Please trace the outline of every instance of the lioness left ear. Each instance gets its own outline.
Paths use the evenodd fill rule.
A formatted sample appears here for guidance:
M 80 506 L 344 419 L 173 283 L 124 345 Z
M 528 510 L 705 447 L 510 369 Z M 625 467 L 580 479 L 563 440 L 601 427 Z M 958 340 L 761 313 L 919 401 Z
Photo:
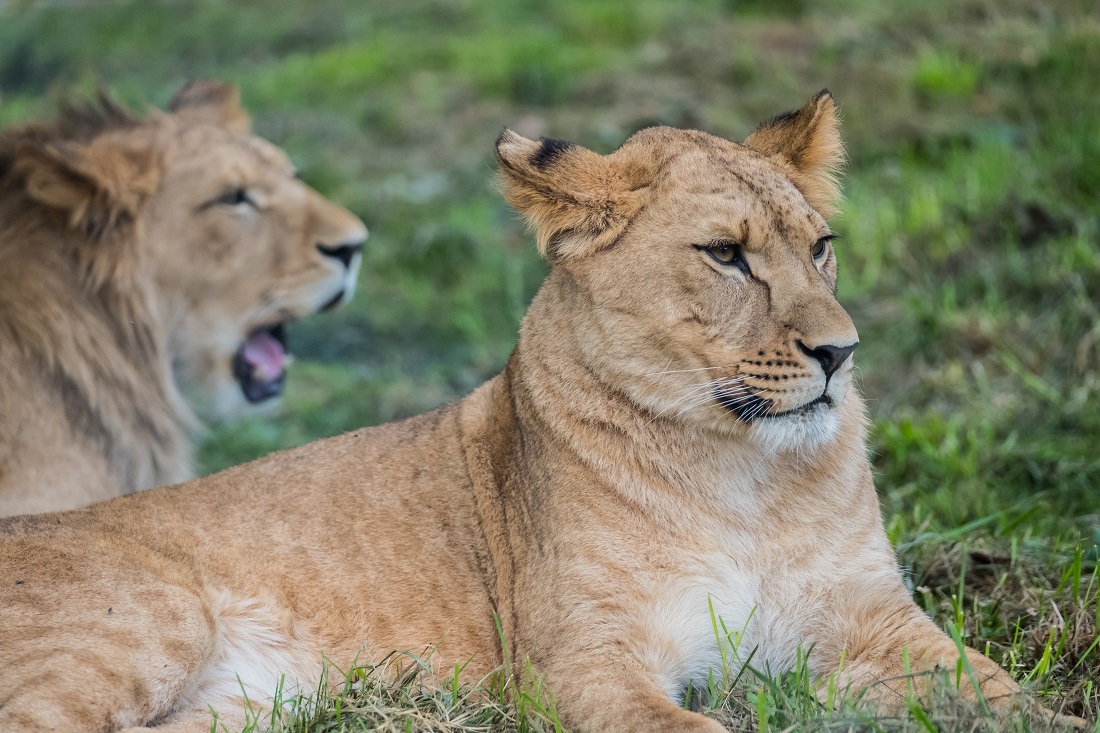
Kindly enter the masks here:
M 496 141 L 496 156 L 499 164 L 501 190 L 508 203 L 524 216 L 535 233 L 539 250 L 551 263 L 593 253 L 613 243 L 642 206 L 645 188 L 652 177 L 652 166 L 632 153 L 621 149 L 606 157 L 566 141 L 544 138 L 534 141 L 506 129 Z
M 204 80 L 194 80 L 188 82 L 176 92 L 169 104 L 168 110 L 193 122 L 218 125 L 234 132 L 247 133 L 250 129 L 250 118 L 241 105 L 239 89 L 234 84 Z
M 826 217 L 835 215 L 840 198 L 840 187 L 838 175 L 844 161 L 844 151 L 839 129 L 839 116 L 833 99 L 828 90 L 823 90 L 799 110 L 780 115 L 765 123 L 744 141 L 744 145 L 767 156 L 780 158 L 791 166 L 790 176 L 792 181 L 811 205 Z

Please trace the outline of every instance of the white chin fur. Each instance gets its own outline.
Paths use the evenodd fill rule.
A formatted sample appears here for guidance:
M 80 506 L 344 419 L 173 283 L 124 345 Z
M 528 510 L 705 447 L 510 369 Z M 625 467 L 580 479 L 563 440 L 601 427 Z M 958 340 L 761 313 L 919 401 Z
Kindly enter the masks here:
M 353 258 L 344 278 L 344 285 L 345 295 L 341 303 L 345 305 L 352 299 L 355 292 L 358 280 L 358 276 L 362 262 L 362 254 L 356 254 Z
M 840 421 L 837 408 L 818 405 L 809 412 L 774 418 L 757 419 L 750 425 L 748 433 L 751 439 L 757 442 L 768 452 L 772 454 L 787 452 L 813 452 L 831 442 L 837 436 Z

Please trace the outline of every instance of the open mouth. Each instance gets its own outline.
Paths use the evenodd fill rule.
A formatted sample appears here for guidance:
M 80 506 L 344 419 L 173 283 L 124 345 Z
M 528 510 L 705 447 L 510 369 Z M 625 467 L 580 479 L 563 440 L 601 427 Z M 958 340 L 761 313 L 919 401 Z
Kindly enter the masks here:
M 283 392 L 288 356 L 286 344 L 286 321 L 253 330 L 242 344 L 233 359 L 233 373 L 246 399 L 251 403 L 259 403 L 277 396 Z
M 756 420 L 766 418 L 771 419 L 808 413 L 821 404 L 831 408 L 834 404 L 832 398 L 824 393 L 818 397 L 796 408 L 779 412 L 771 412 L 773 405 L 772 401 L 753 395 L 733 397 L 718 390 L 716 394 L 716 401 L 744 422 L 752 422 Z

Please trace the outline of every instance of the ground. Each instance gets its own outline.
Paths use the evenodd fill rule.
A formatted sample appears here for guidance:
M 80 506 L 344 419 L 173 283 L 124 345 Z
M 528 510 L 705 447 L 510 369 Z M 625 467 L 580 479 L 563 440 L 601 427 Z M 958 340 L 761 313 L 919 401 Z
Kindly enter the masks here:
M 307 181 L 361 215 L 372 229 L 358 299 L 350 308 L 300 324 L 290 335 L 297 357 L 283 414 L 211 431 L 200 455 L 208 472 L 290 445 L 419 412 L 465 393 L 501 368 L 514 342 L 518 321 L 545 272 L 530 238 L 491 186 L 491 147 L 500 128 L 570 139 L 606 153 L 643 125 L 694 126 L 735 139 L 828 86 L 842 107 L 850 161 L 844 213 L 834 222 L 841 268 L 840 296 L 862 334 L 856 359 L 874 422 L 872 452 L 887 525 L 919 603 L 963 640 L 1000 660 L 1051 705 L 1096 721 L 1100 710 L 1100 575 L 1100 76 L 1100 10 L 1083 0 L 929 0 L 918 4 L 869 0 L 730 0 L 598 2 L 583 0 L 445 0 L 374 3 L 296 0 L 279 3 L 161 2 L 9 2 L 0 2 L 0 125 L 50 114 L 57 97 L 106 85 L 134 107 L 163 103 L 186 77 L 209 76 L 238 82 L 260 132 L 289 150 Z M 505 677 L 476 689 L 422 690 L 412 661 L 403 684 L 378 685 L 363 671 L 350 675 L 343 699 L 299 702 L 293 730 L 553 729 L 536 691 L 510 696 Z M 805 693 L 798 673 L 779 680 L 748 669 L 734 688 L 721 681 L 708 707 L 734 730 L 997 730 L 977 709 L 945 696 L 904 720 L 873 719 L 850 710 L 825 711 Z

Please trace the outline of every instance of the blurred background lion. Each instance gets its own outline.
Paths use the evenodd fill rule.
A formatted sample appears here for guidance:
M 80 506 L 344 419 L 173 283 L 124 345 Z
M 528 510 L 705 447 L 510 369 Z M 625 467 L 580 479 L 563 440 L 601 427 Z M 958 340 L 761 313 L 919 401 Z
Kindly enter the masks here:
M 244 403 L 262 403 L 282 393 L 288 361 L 286 333 L 289 322 L 342 303 L 354 292 L 366 229 L 358 218 L 306 187 L 280 149 L 252 135 L 235 86 L 199 81 L 183 87 L 170 102 L 169 111 L 138 119 L 103 95 L 97 102 L 65 106 L 57 121 L 13 127 L 0 133 L 0 327 L 0 516 L 75 508 L 99 500 L 190 478 L 196 417 L 180 393 L 185 391 L 211 415 L 230 416 Z
M 546 272 L 518 221 L 489 184 L 491 143 L 502 128 L 568 139 L 605 154 L 641 127 L 670 123 L 740 140 L 776 110 L 827 86 L 840 104 L 849 157 L 846 200 L 833 224 L 840 270 L 838 297 L 852 315 L 862 339 L 856 362 L 871 414 L 873 459 L 890 537 L 907 565 L 918 604 L 1043 693 L 1065 697 L 1067 711 L 1095 719 L 1099 700 L 1096 627 L 1100 396 L 1100 136 L 1100 19 L 1094 3 L 1027 0 L 934 0 L 918 3 L 843 0 L 555 1 L 421 0 L 391 4 L 296 0 L 261 4 L 212 2 L 83 4 L 8 2 L 0 12 L 0 123 L 48 117 L 54 94 L 106 82 L 131 104 L 167 99 L 185 77 L 226 77 L 239 83 L 259 132 L 291 153 L 304 180 L 334 199 L 371 213 L 372 240 L 359 278 L 366 296 L 297 334 L 284 414 L 214 430 L 198 452 L 203 473 L 320 436 L 418 413 L 463 394 L 500 369 L 513 346 L 517 323 Z M 735 721 L 757 720 L 735 695 L 720 712 Z M 763 686 L 775 722 L 798 716 Z

